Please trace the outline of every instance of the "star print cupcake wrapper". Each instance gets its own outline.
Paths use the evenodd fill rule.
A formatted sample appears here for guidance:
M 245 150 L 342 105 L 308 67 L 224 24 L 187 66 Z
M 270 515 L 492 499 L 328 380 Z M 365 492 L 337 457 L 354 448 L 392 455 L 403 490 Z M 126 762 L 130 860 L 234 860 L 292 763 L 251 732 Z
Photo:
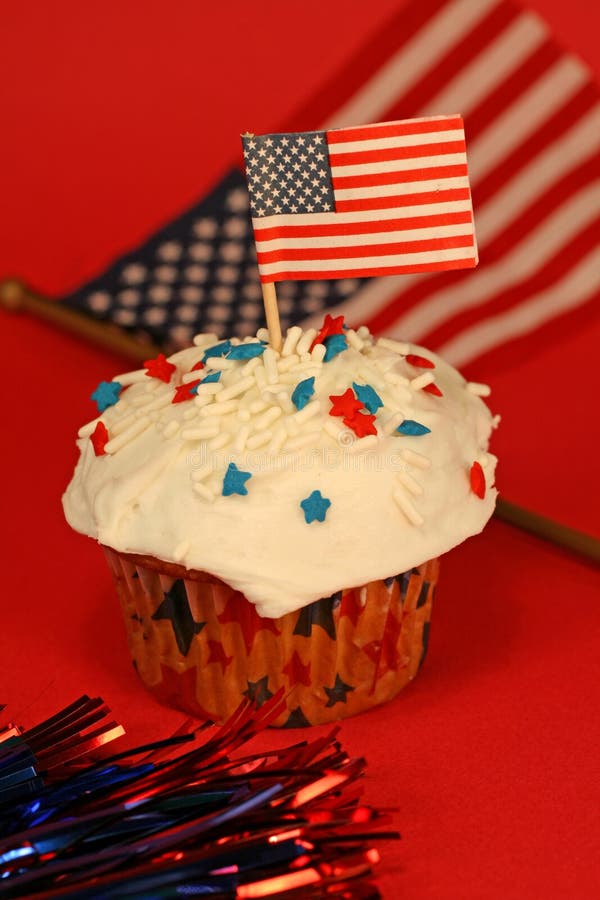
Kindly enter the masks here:
M 416 674 L 424 659 L 427 648 L 432 600 L 438 575 L 438 559 L 431 560 L 400 575 L 336 593 L 277 619 L 261 618 L 248 600 L 216 577 L 148 557 L 121 553 L 104 547 L 123 611 L 133 663 L 142 681 L 158 700 L 202 719 L 224 721 L 246 696 L 261 704 L 283 687 L 288 709 L 275 724 L 285 728 L 320 724 L 351 716 L 392 699 Z

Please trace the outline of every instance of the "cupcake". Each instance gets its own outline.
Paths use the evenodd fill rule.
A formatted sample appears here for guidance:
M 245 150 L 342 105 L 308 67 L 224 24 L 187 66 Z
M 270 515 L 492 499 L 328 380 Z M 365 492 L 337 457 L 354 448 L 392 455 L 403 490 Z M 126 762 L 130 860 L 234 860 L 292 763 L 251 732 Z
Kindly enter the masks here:
M 355 331 L 327 315 L 321 330 L 289 328 L 280 353 L 268 346 L 264 330 L 249 339 L 220 340 L 210 334 L 197 335 L 191 348 L 146 362 L 144 368 L 101 383 L 93 393 L 100 415 L 79 430 L 80 459 L 62 502 L 71 527 L 97 540 L 104 549 L 123 610 L 133 662 L 143 682 L 159 700 L 205 719 L 223 721 L 246 696 L 261 704 L 282 688 L 288 708 L 277 724 L 290 727 L 317 724 L 352 715 L 391 699 L 417 672 L 425 656 L 439 556 L 483 528 L 495 508 L 494 457 L 487 451 L 494 420 L 482 398 L 490 389 L 467 381 L 453 368 L 424 348 L 384 338 L 375 340 L 364 326 Z

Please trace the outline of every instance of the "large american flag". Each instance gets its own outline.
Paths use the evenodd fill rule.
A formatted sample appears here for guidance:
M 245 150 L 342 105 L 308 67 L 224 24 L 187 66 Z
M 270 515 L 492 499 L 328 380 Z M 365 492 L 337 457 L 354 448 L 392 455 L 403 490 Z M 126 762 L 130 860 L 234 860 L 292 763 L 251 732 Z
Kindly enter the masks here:
M 362 122 L 441 115 L 457 109 L 464 117 L 469 149 L 469 167 L 480 260 L 478 269 L 356 279 L 281 282 L 277 289 L 282 324 L 320 321 L 325 310 L 345 314 L 351 324 L 365 323 L 377 332 L 427 344 L 461 368 L 498 350 L 503 361 L 560 336 L 566 327 L 580 327 L 596 312 L 600 283 L 600 251 L 597 238 L 600 191 L 600 106 L 598 89 L 584 65 L 555 42 L 543 21 L 534 13 L 505 0 L 412 0 L 359 50 L 298 114 L 281 124 L 281 131 L 329 130 Z M 263 323 L 263 308 L 243 174 L 234 166 L 208 196 L 66 300 L 73 305 L 130 328 L 148 331 L 158 340 L 184 343 L 199 329 L 244 335 Z
M 474 267 L 477 261 L 463 124 L 459 115 L 382 123 L 329 131 L 242 136 L 259 270 L 261 282 L 300 279 L 359 277 Z

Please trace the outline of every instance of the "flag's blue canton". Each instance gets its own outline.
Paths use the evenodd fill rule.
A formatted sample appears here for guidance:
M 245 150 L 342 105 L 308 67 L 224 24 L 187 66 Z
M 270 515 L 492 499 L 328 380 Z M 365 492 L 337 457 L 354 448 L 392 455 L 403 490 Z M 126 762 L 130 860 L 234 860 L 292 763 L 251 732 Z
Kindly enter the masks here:
M 121 257 L 102 274 L 64 299 L 67 304 L 101 319 L 114 322 L 131 330 L 148 334 L 166 349 L 190 344 L 194 334 L 210 330 L 221 336 L 248 336 L 265 324 L 252 227 L 249 218 L 248 193 L 243 173 L 235 168 L 196 205 L 154 234 L 141 246 Z M 280 319 L 284 329 L 313 314 L 318 314 L 348 299 L 366 279 L 278 282 L 277 290 Z
M 252 211 L 252 216 L 263 217 L 278 214 L 300 214 L 334 212 L 335 206 L 325 132 L 305 132 L 242 137 Z

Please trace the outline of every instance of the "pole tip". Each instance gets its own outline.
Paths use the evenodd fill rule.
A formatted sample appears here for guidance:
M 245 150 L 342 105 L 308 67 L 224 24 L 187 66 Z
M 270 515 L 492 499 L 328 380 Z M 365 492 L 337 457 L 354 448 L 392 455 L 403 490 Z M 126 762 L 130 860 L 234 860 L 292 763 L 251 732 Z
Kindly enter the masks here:
M 0 281 L 0 306 L 10 311 L 16 312 L 24 307 L 25 296 L 23 284 L 18 280 L 13 278 L 10 278 Z

